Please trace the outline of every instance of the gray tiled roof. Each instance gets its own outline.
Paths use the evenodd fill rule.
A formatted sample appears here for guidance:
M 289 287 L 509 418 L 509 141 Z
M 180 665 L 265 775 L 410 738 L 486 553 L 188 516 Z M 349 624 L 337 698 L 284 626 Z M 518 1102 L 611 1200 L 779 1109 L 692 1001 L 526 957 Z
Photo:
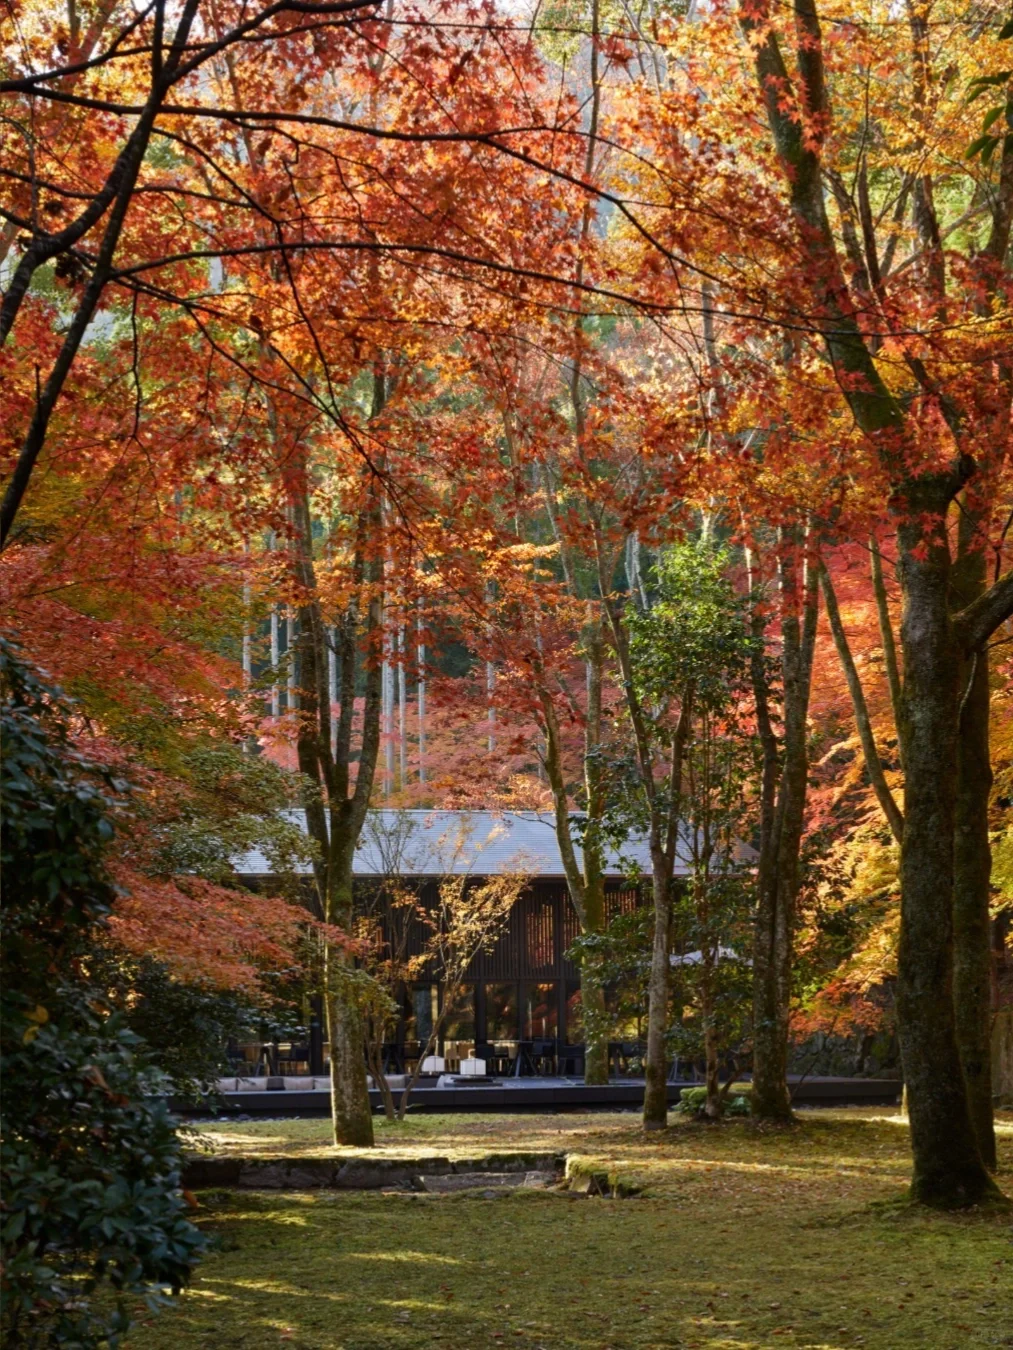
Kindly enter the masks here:
M 518 871 L 536 877 L 561 879 L 565 876 L 552 817 L 550 813 L 383 809 L 370 811 L 354 860 L 354 875 L 366 877 L 399 874 L 409 876 L 439 876 L 451 874 L 496 875 Z M 253 851 L 234 860 L 239 875 L 267 875 L 271 868 L 261 852 Z M 644 873 L 650 874 L 650 857 L 646 839 L 630 839 L 623 851 L 623 859 L 634 861 Z M 628 867 L 614 854 L 607 859 L 607 875 L 616 878 L 627 874 Z M 305 827 L 303 811 L 289 813 Z M 688 868 L 677 861 L 676 872 L 683 875 Z

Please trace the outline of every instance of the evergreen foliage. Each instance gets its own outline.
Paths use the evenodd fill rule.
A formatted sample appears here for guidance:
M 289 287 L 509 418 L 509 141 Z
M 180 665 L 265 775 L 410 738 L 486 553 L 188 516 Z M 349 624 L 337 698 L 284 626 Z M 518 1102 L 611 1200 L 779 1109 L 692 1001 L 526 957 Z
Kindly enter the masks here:
M 2 1322 L 5 1345 L 24 1347 L 117 1345 L 129 1322 L 129 1305 L 142 1295 L 153 1305 L 185 1283 L 204 1240 L 188 1219 L 179 1183 L 180 1150 L 172 1118 L 157 1094 L 162 1083 L 143 1044 L 85 977 L 87 958 L 116 895 L 103 863 L 124 785 L 78 755 L 70 737 L 71 709 L 6 640 L 0 646 L 2 682 L 3 907 L 0 1023 L 3 1077 L 0 1238 L 4 1260 Z

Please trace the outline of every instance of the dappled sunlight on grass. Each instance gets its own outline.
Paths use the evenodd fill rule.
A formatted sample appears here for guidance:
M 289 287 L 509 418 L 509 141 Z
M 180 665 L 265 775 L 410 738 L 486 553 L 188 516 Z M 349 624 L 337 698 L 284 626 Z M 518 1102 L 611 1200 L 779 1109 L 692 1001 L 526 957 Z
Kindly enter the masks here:
M 901 1197 L 909 1172 L 907 1128 L 903 1116 L 877 1109 L 801 1113 L 796 1128 L 767 1130 L 739 1120 L 715 1127 L 677 1119 L 665 1132 L 646 1136 L 633 1113 L 531 1117 L 421 1117 L 380 1133 L 384 1153 L 478 1154 L 513 1149 L 565 1151 L 646 1186 L 645 1197 L 627 1201 L 575 1200 L 548 1192 L 446 1195 L 310 1192 L 290 1194 L 218 1191 L 208 1196 L 201 1221 L 217 1243 L 178 1307 L 134 1333 L 128 1350 L 263 1350 L 487 1350 L 507 1344 L 541 1350 L 959 1350 L 1009 1344 L 1013 1279 L 1008 1218 L 987 1212 L 948 1217 L 881 1203 Z M 233 1152 L 247 1134 L 280 1153 L 327 1151 L 328 1121 L 215 1123 Z M 1000 1124 L 1001 1180 L 1008 1190 L 1013 1161 L 1013 1114 Z
M 352 1259 L 360 1258 L 368 1260 L 395 1262 L 425 1263 L 452 1266 L 459 1266 L 467 1263 L 460 1258 L 415 1250 L 398 1250 L 396 1251 L 377 1251 L 347 1254 Z

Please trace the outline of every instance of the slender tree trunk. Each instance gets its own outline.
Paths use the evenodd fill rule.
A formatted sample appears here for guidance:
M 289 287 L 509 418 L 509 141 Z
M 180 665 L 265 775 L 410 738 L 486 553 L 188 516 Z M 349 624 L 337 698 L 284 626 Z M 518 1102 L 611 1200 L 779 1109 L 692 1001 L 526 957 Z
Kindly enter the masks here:
M 654 910 L 654 927 L 648 1003 L 648 1025 L 643 1122 L 645 1130 L 664 1129 L 667 1125 L 669 1056 L 667 1038 L 670 1016 L 672 888 L 677 846 L 684 757 L 691 724 L 694 695 L 691 688 L 684 691 L 680 715 L 672 741 L 667 812 L 655 791 L 650 793 L 650 837 Z M 649 758 L 643 768 L 650 769 Z
M 704 1041 L 706 1097 L 704 1111 L 707 1118 L 711 1120 L 719 1120 L 723 1112 L 726 1094 L 722 1090 L 720 1079 L 719 1045 L 713 1014 L 713 1008 L 710 998 L 701 996 L 701 1014 L 704 1019 Z
M 669 1012 L 671 925 L 671 906 L 669 872 L 661 848 L 652 841 L 652 880 L 654 917 L 652 954 L 648 994 L 648 1025 L 643 1122 L 646 1131 L 667 1128 L 668 1099 L 667 1094 L 668 1060 L 667 1035 Z
M 912 1195 L 917 1200 L 939 1207 L 970 1205 L 994 1192 L 973 1129 L 957 1040 L 953 979 L 954 841 L 956 799 L 960 655 L 953 633 L 949 611 L 950 558 L 944 523 L 949 491 L 930 496 L 931 479 L 909 505 L 909 515 L 900 528 L 903 611 L 901 633 L 904 673 L 901 726 L 905 771 L 905 826 L 901 852 L 901 929 L 898 957 L 897 1000 L 899 1038 L 907 1093 L 914 1163 Z M 934 515 L 935 529 L 921 522 Z
M 598 622 L 589 625 L 585 643 L 587 667 L 587 701 L 584 758 L 585 793 L 587 809 L 584 837 L 583 858 L 582 930 L 587 933 L 602 933 L 606 925 L 605 887 L 601 832 L 601 820 L 606 806 L 600 759 L 602 719 L 602 687 L 604 656 L 604 646 Z M 606 1085 L 609 1079 L 608 1030 L 605 993 L 597 967 L 592 963 L 581 963 L 581 997 L 585 1029 L 585 1084 Z
M 870 540 L 870 571 L 876 605 L 886 673 L 895 728 L 899 728 L 902 697 L 902 685 L 895 640 L 882 566 L 882 557 L 877 542 L 874 538 Z
M 396 1113 L 392 1091 L 384 1067 L 383 1060 L 382 1045 L 378 1045 L 372 1037 L 367 1037 L 370 1073 L 381 1094 L 385 1116 L 388 1121 L 395 1121 Z
M 600 854 L 600 824 L 591 816 L 585 823 L 583 866 L 578 863 L 572 839 L 568 798 L 563 775 L 558 723 L 550 694 L 545 690 L 541 698 L 546 736 L 545 766 L 553 796 L 556 833 L 567 879 L 569 897 L 579 920 L 582 933 L 601 933 L 605 926 L 604 874 Z M 608 1083 L 608 1031 L 603 988 L 592 962 L 584 960 L 581 964 L 581 998 L 584 1017 L 585 1051 L 585 1082 L 594 1084 Z
M 903 833 L 903 818 L 886 780 L 859 674 L 853 658 L 841 618 L 835 592 L 829 570 L 821 563 L 820 572 L 827 614 L 839 660 L 847 681 L 864 760 L 872 788 L 883 811 L 895 840 L 899 843 Z
M 811 560 L 804 561 L 802 595 L 798 590 L 798 558 L 782 554 L 779 565 L 782 614 L 784 745 L 773 827 L 758 866 L 753 979 L 753 1083 L 750 1109 L 757 1118 L 784 1122 L 793 1118 L 787 1082 L 787 1062 L 796 901 L 799 884 L 799 860 L 807 794 L 808 764 L 806 739 L 813 652 L 818 611 L 817 568 Z
M 714 1002 L 714 981 L 716 952 L 709 936 L 704 936 L 702 941 L 700 983 L 700 1011 L 703 1028 L 706 1094 L 704 1111 L 707 1119 L 719 1120 L 723 1112 L 725 1096 L 722 1091 L 720 1081 L 719 1044 Z M 701 929 L 705 935 L 709 928 L 709 917 L 706 907 L 701 907 L 698 900 L 698 916 L 701 921 Z
M 556 835 L 566 875 L 569 895 L 584 934 L 603 933 L 606 923 L 604 864 L 602 855 L 601 820 L 605 805 L 599 760 L 601 725 L 602 668 L 605 654 L 598 625 L 591 625 L 586 639 L 588 678 L 584 761 L 585 793 L 587 798 L 581 863 L 578 862 L 572 839 L 569 802 L 563 770 L 561 739 L 552 692 L 548 689 L 543 669 L 536 670 L 546 739 L 545 766 L 553 796 Z M 584 960 L 580 968 L 585 1044 L 585 1084 L 604 1085 L 609 1080 L 608 1029 L 604 990 L 593 961 Z
M 991 1050 L 991 976 L 990 887 L 991 859 L 988 825 L 988 811 L 992 780 L 989 738 L 990 698 L 988 652 L 984 645 L 962 662 L 958 683 L 959 697 L 954 845 L 954 1002 L 958 1048 L 967 1089 L 972 1126 L 984 1164 L 994 1172 L 997 1162 L 992 1097 Z M 981 548 L 971 551 L 975 541 L 961 541 L 966 545 L 955 569 L 954 589 L 960 608 L 977 598 L 986 589 L 986 559 Z M 961 523 L 968 534 L 966 512 Z
M 330 1052 L 330 1069 L 333 1136 L 335 1144 L 372 1148 L 375 1143 L 366 1072 L 364 1034 L 361 1012 L 347 988 L 348 977 L 355 960 L 345 948 L 328 942 L 326 957 L 326 990 L 325 1001 Z M 327 904 L 327 922 L 351 932 L 354 911 L 352 869 L 355 840 L 348 837 L 348 830 L 335 822 L 332 814 L 332 832 L 330 882 Z

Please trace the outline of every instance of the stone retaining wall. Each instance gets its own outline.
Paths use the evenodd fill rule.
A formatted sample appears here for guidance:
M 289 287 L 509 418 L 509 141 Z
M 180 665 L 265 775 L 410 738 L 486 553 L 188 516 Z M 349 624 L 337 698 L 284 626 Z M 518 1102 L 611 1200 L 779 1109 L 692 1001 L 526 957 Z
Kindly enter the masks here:
M 352 1159 L 299 1157 L 260 1159 L 200 1156 L 190 1158 L 183 1169 L 182 1184 L 188 1189 L 223 1188 L 297 1190 L 309 1189 L 372 1190 L 391 1188 L 421 1189 L 423 1177 L 470 1174 L 547 1172 L 562 1175 L 566 1156 L 552 1153 L 510 1153 L 487 1155 L 479 1158 L 454 1160 L 444 1157 L 408 1158 L 358 1158 Z

